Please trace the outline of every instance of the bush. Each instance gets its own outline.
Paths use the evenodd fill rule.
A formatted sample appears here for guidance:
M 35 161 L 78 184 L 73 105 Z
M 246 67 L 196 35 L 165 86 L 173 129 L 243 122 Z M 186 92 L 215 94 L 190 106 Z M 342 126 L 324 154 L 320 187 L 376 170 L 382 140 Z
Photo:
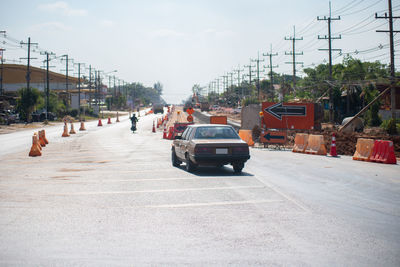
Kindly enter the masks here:
M 397 122 L 393 119 L 389 119 L 382 122 L 381 127 L 386 130 L 388 134 L 393 135 L 394 135 L 400 132 L 400 122 L 398 119 Z
M 79 109 L 74 109 L 70 110 L 69 114 L 70 116 L 75 118 L 76 117 L 77 117 L 79 113 L 78 110 Z
M 247 106 L 251 104 L 258 104 L 261 102 L 255 97 L 251 97 L 253 98 L 248 98 L 244 99 L 242 106 L 243 104 L 243 106 Z

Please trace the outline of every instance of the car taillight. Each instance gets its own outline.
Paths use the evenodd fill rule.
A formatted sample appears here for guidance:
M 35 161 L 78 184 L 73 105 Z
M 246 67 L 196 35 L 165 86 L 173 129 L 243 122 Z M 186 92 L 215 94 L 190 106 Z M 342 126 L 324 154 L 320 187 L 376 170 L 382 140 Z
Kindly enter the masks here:
M 213 148 L 209 147 L 197 147 L 196 145 L 195 150 L 195 154 L 213 154 L 214 152 Z
M 246 146 L 240 146 L 236 147 L 233 147 L 232 150 L 233 154 L 248 154 L 249 152 L 249 148 Z

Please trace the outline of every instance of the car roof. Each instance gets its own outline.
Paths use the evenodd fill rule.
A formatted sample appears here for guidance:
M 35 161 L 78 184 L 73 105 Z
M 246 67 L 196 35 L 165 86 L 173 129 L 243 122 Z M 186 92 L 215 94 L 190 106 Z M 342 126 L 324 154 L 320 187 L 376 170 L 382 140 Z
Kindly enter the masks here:
M 196 128 L 201 127 L 218 127 L 216 126 L 220 127 L 223 126 L 228 127 L 232 127 L 231 125 L 221 124 L 196 124 L 194 125 L 188 125 L 188 127 Z

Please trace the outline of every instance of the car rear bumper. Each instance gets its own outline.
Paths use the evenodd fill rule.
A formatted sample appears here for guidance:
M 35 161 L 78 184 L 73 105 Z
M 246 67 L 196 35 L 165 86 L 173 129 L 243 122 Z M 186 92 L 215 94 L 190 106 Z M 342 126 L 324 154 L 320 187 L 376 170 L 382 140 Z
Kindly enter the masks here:
M 249 158 L 250 160 L 250 155 L 195 155 L 191 156 L 195 164 L 214 165 L 227 164 L 237 162 L 246 162 Z

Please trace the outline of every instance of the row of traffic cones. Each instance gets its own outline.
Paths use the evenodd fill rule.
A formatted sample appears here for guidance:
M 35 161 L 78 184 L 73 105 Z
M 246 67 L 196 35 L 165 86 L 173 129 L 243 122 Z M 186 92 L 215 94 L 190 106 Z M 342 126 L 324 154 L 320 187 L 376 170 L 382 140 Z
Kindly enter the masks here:
M 68 131 L 68 126 L 66 122 L 64 125 L 64 130 L 62 136 L 63 137 L 69 137 L 71 133 L 72 134 L 76 134 L 76 131 L 74 129 L 74 125 L 75 124 L 71 123 L 71 128 L 69 132 Z M 80 131 L 85 131 L 86 129 L 84 123 L 85 122 L 81 122 L 81 124 L 79 130 Z
M 42 147 L 44 147 L 49 143 L 45 135 L 45 130 L 42 130 L 37 133 L 36 132 L 33 134 L 32 141 L 32 145 L 29 154 L 29 156 L 34 157 L 43 155 L 42 154 Z
M 98 124 L 98 126 L 103 126 L 102 121 L 103 120 L 99 119 Z M 116 122 L 120 122 L 119 117 L 119 113 L 117 112 Z M 108 119 L 107 124 L 112 124 L 111 119 L 109 116 Z

